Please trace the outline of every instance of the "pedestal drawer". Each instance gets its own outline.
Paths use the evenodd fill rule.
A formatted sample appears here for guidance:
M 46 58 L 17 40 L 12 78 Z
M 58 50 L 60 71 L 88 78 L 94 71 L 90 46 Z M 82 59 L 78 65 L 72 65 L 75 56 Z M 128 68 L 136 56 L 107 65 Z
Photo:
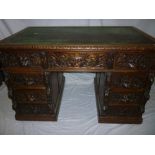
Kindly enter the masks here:
M 145 73 L 145 74 L 141 72 L 131 73 L 133 72 L 123 73 L 118 72 L 116 73 L 107 73 L 107 80 L 109 87 L 125 88 L 128 89 L 142 89 L 146 88 L 147 85 L 150 84 L 149 77 L 148 73 Z
M 53 109 L 49 106 L 48 105 L 44 105 L 40 104 L 32 105 L 26 104 L 28 105 L 24 104 L 18 104 L 18 106 L 17 111 L 16 109 L 17 114 L 23 114 L 21 115 L 26 114 L 35 114 L 36 116 L 42 114 L 47 115 L 48 114 L 52 114 L 53 113 Z
M 108 106 L 108 107 L 106 110 L 105 108 L 102 115 L 106 115 L 111 116 L 109 115 L 114 116 L 136 116 L 141 115 L 141 110 L 140 106 L 136 105 L 138 106 Z
M 41 72 L 39 73 L 40 72 L 24 73 L 7 73 L 6 71 L 5 76 L 5 80 L 7 85 L 11 85 L 13 87 L 19 87 L 24 86 L 28 87 L 33 86 L 46 86 L 48 84 L 48 80 L 45 79 L 48 78 L 48 74 L 47 76 L 46 74 Z
M 37 103 L 44 104 L 49 104 L 47 103 L 51 100 L 50 97 L 50 89 L 48 90 L 17 90 L 13 91 L 13 97 L 14 95 L 13 99 L 15 102 L 25 104 L 39 104 Z
M 122 105 L 120 104 L 125 105 L 134 105 L 138 104 L 137 105 L 146 101 L 144 94 L 145 93 L 140 92 L 142 93 L 136 92 L 132 93 L 120 92 L 122 93 L 118 92 L 110 92 L 109 94 L 105 94 L 104 101 L 106 103 L 109 105 Z

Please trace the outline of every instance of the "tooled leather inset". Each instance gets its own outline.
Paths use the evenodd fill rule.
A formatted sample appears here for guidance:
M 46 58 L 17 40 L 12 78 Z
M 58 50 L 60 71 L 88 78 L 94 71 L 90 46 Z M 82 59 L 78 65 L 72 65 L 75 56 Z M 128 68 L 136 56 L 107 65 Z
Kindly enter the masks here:
M 112 68 L 113 66 L 113 58 L 109 52 L 109 54 L 105 53 L 90 53 L 86 52 L 76 53 L 64 53 L 52 52 L 51 54 L 50 52 L 48 59 L 49 67 L 83 67 L 87 68 L 92 67 L 108 68 Z

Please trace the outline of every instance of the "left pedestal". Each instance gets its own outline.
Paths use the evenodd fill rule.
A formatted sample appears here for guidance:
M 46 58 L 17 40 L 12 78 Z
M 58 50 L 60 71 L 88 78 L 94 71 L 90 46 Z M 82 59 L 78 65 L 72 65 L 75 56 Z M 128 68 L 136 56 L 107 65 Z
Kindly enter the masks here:
M 63 91 L 65 78 L 64 79 L 63 73 L 53 72 L 43 72 L 21 73 L 17 73 L 5 72 L 5 81 L 8 87 L 8 94 L 9 96 L 12 100 L 12 108 L 15 110 L 16 114 L 15 116 L 16 120 L 20 120 L 39 121 L 57 121 L 59 110 L 60 105 Z

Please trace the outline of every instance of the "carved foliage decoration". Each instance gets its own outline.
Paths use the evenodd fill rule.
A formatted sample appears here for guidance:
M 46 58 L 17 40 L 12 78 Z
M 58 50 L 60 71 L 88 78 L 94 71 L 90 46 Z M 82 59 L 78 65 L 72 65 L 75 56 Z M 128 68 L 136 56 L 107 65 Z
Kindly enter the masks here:
M 47 66 L 46 61 L 46 53 L 44 52 L 40 52 L 36 51 L 38 52 L 24 51 L 26 52 L 20 51 L 9 51 L 11 52 L 6 51 L 1 53 L 1 59 L 2 67 L 39 67 L 37 66 L 45 67 Z
M 91 67 L 112 68 L 113 66 L 113 57 L 112 53 L 97 53 L 85 52 L 78 53 L 80 52 L 71 53 L 67 52 L 69 53 L 52 52 L 51 54 L 50 52 L 48 59 L 49 67 L 89 67 L 87 68 Z

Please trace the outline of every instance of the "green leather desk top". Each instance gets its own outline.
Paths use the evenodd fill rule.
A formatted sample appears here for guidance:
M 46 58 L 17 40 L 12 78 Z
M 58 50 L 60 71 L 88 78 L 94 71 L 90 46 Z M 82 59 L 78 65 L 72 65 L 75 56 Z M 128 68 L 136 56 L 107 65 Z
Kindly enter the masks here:
M 23 45 L 21 44 L 27 45 L 46 44 L 57 45 L 62 44 L 60 45 L 74 44 L 72 45 L 83 44 L 89 44 L 93 45 L 100 44 L 104 45 L 105 44 L 112 44 L 116 45 L 127 44 L 154 44 L 155 42 L 155 41 L 145 34 L 133 27 L 29 27 L 25 29 L 1 41 L 0 44 L 1 45 L 11 44 L 16 45 Z

